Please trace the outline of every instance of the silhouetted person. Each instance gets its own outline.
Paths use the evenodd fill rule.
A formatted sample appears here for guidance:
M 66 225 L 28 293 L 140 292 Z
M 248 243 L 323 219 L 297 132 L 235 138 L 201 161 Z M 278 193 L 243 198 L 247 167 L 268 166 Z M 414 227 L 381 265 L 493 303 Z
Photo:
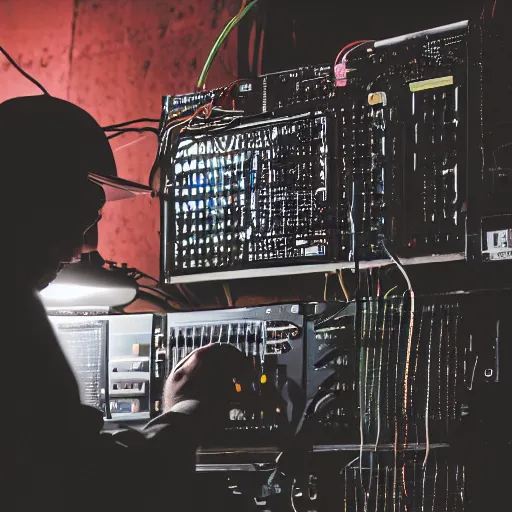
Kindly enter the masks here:
M 215 429 L 227 412 L 228 403 L 234 390 L 233 379 L 249 368 L 246 358 L 233 347 L 225 345 L 209 346 L 192 353 L 169 378 L 164 391 L 164 413 L 146 427 L 143 433 L 127 430 L 114 435 L 102 433 L 102 412 L 81 404 L 77 384 L 36 293 L 52 280 L 63 263 L 71 261 L 80 254 L 85 232 L 95 230 L 105 198 L 103 189 L 89 180 L 89 173 L 111 176 L 116 174 L 113 156 L 107 139 L 100 127 L 88 113 L 70 103 L 46 95 L 13 99 L 0 104 L 0 162 L 4 184 L 4 201 L 15 201 L 10 214 L 15 222 L 15 236 L 9 247 L 15 263 L 14 278 L 15 311 L 14 332 L 4 342 L 14 346 L 15 358 L 3 362 L 13 368 L 14 414 L 5 410 L 15 442 L 7 445 L 9 475 L 14 476 L 14 503 L 8 504 L 6 510 L 90 511 L 109 510 L 147 510 L 154 507 L 180 511 L 193 509 L 198 491 L 194 484 L 195 451 L 208 432 Z

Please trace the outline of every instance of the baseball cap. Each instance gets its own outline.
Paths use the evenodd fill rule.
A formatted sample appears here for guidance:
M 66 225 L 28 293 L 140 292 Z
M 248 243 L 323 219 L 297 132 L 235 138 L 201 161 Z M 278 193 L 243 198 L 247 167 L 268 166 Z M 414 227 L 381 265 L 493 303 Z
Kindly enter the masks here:
M 30 199 L 32 195 L 50 197 L 53 193 L 62 195 L 62 191 L 84 189 L 87 181 L 103 187 L 107 202 L 153 192 L 150 187 L 118 177 L 113 153 L 104 131 L 91 115 L 73 103 L 47 95 L 39 95 L 12 98 L 0 104 L 0 143 L 1 147 L 0 166 L 7 165 L 2 171 L 3 178 L 8 172 L 15 181 L 14 188 L 22 191 L 24 197 Z M 71 193 L 68 199 L 73 200 Z

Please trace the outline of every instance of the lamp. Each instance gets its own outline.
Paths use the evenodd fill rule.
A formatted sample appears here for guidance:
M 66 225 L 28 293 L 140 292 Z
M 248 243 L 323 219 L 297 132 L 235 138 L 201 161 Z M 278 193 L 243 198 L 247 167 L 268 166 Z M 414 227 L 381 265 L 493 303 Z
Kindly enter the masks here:
M 119 269 L 109 270 L 103 266 L 103 260 L 97 252 L 85 256 L 80 262 L 70 264 L 64 267 L 53 282 L 39 293 L 44 306 L 49 309 L 88 309 L 92 310 L 105 309 L 127 305 L 135 299 L 139 288 L 135 280 Z

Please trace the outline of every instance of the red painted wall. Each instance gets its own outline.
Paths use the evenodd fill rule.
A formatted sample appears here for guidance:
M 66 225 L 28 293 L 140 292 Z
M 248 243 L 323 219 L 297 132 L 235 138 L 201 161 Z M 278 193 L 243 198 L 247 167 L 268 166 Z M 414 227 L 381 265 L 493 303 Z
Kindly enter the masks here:
M 229 18 L 238 12 L 240 1 L 233 0 L 0 0 L 0 43 L 23 68 L 43 83 L 52 95 L 72 101 L 89 111 L 102 125 L 143 117 L 159 118 L 161 95 L 188 92 L 193 90 L 203 64 L 216 38 Z M 159 269 L 159 209 L 157 200 L 144 197 L 107 204 L 100 227 L 100 251 L 104 258 L 126 263 L 156 277 Z M 156 139 L 154 135 L 127 134 L 112 140 L 119 176 L 146 183 L 155 156 Z M 236 78 L 236 34 L 233 33 L 212 67 L 207 85 L 213 87 L 225 84 Z M 20 75 L 0 55 L 0 101 L 19 95 L 38 94 L 38 89 Z

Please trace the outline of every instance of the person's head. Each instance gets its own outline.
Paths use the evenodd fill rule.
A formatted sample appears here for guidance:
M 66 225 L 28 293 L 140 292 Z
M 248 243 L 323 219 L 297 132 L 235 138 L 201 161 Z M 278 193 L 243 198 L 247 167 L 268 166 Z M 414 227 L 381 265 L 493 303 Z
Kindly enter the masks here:
M 11 247 L 15 263 L 17 277 L 39 288 L 46 286 L 55 276 L 62 263 L 70 261 L 81 253 L 85 233 L 89 230 L 95 230 L 105 198 L 103 188 L 89 180 L 89 172 L 107 176 L 116 175 L 115 161 L 108 140 L 100 126 L 87 112 L 68 102 L 45 95 L 15 98 L 0 104 L 0 166 L 4 182 L 4 200 L 14 202 L 16 211 L 11 211 L 15 226 L 14 242 Z

